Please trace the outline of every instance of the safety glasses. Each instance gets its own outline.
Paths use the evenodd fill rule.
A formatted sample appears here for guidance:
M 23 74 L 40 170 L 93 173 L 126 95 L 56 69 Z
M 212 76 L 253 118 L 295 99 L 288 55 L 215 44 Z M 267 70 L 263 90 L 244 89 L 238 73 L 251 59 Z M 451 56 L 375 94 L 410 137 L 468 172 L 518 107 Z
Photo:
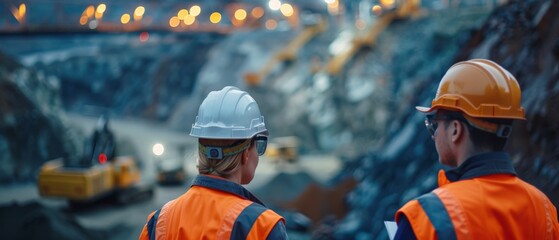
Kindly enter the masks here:
M 442 115 L 430 114 L 432 115 L 427 115 L 425 119 L 425 125 L 432 137 L 433 136 L 434 136 L 436 131 L 438 127 L 438 122 L 436 121 L 442 121 L 457 120 L 466 123 L 467 126 L 469 124 L 468 123 L 463 117 L 459 116 Z
M 436 121 L 443 120 L 451 120 L 455 119 L 447 116 L 437 116 L 433 114 L 434 115 L 427 115 L 425 119 L 425 125 L 432 137 L 433 136 L 434 136 L 436 131 L 438 127 L 438 122 Z
M 259 156 L 262 156 L 265 152 L 267 147 L 268 137 L 264 135 L 257 135 L 252 139 L 253 145 L 254 143 L 257 145 L 255 145 Z

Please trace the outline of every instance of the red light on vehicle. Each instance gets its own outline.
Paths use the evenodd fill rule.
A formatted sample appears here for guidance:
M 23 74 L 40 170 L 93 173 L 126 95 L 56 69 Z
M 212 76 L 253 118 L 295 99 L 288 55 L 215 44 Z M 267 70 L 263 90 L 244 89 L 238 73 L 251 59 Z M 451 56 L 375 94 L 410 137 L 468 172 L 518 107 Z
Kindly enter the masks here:
M 107 158 L 106 154 L 102 153 L 100 155 L 99 153 L 98 160 L 100 164 L 102 164 L 106 163 L 107 159 Z
M 142 32 L 139 37 L 139 38 L 141 42 L 145 42 L 149 40 L 149 33 L 147 32 Z

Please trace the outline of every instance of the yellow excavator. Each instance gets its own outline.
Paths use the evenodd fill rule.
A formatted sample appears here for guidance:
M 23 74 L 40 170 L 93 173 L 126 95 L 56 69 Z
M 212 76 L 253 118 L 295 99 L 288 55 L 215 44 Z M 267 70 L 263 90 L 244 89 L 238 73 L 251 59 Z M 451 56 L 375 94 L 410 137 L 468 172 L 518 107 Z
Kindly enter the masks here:
M 250 72 L 245 75 L 245 81 L 247 85 L 252 86 L 256 86 L 260 85 L 263 80 L 272 72 L 277 65 L 283 62 L 296 60 L 299 50 L 309 41 L 318 34 L 322 32 L 326 29 L 326 21 L 322 18 L 318 18 L 316 21 L 309 25 L 298 35 L 292 40 L 283 48 L 275 54 L 273 58 L 271 58 L 261 70 L 257 72 Z
M 47 162 L 42 166 L 39 174 L 38 185 L 39 194 L 43 197 L 55 197 L 67 199 L 72 203 L 89 203 L 111 195 L 115 196 L 119 203 L 125 203 L 132 199 L 144 194 L 147 196 L 153 194 L 151 187 L 146 186 L 140 187 L 138 184 L 140 180 L 140 173 L 133 158 L 129 156 L 117 157 L 109 163 L 95 165 L 87 168 L 67 167 L 64 166 L 62 159 L 58 159 Z
M 46 162 L 41 168 L 38 177 L 38 190 L 41 197 L 49 197 L 62 198 L 68 200 L 70 204 L 77 206 L 94 202 L 106 197 L 113 196 L 120 203 L 126 203 L 131 200 L 146 197 L 150 197 L 153 193 L 153 185 L 140 185 L 141 175 L 134 158 L 130 156 L 114 156 L 115 143 L 111 133 L 108 130 L 108 121 L 100 119 L 101 127 L 94 132 L 93 137 L 86 145 L 84 156 L 80 158 L 78 162 L 67 159 L 60 158 Z

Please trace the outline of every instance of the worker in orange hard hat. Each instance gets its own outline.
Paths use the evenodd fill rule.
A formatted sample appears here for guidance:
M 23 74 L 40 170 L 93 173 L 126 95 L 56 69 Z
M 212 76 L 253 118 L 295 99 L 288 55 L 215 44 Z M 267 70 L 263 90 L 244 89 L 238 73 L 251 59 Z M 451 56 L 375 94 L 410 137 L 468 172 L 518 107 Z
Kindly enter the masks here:
M 219 91 L 212 91 L 200 105 L 198 115 L 189 135 L 198 138 L 198 162 L 197 166 L 199 174 L 193 181 L 191 188 L 181 196 L 169 202 L 148 216 L 148 221 L 141 232 L 140 239 L 287 239 L 285 224 L 284 218 L 268 208 L 242 185 L 250 183 L 253 179 L 259 158 L 266 150 L 268 132 L 256 101 L 247 93 L 236 88 L 228 86 Z
M 510 134 L 513 120 L 525 120 L 525 111 L 521 104 L 521 92 L 518 82 L 507 70 L 492 61 L 480 59 L 474 59 L 454 64 L 446 73 L 442 79 L 431 107 L 415 107 L 426 115 L 425 124 L 432 136 L 441 163 L 453 167 L 450 171 L 439 171 L 438 188 L 407 203 L 397 211 L 395 218 L 399 225 L 394 239 L 559 239 L 559 227 L 556 208 L 541 191 L 517 177 L 509 155 L 502 151 Z

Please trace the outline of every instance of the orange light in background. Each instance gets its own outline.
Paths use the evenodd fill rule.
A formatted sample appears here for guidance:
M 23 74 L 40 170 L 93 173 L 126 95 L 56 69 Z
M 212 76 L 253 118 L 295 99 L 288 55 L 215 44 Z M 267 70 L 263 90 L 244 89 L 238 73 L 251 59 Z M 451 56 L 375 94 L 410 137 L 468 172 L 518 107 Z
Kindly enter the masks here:
M 120 19 L 122 24 L 126 24 L 129 23 L 130 19 L 131 18 L 129 14 L 125 13 L 127 14 L 123 14 L 121 17 L 121 19 Z
M 141 32 L 139 38 L 139 39 L 141 42 L 145 42 L 149 40 L 149 33 L 147 32 Z
M 387 8 L 390 8 L 394 6 L 395 1 L 393 0 L 380 0 L 381 5 Z
M 273 19 L 268 19 L 265 23 L 265 25 L 266 29 L 271 30 L 275 29 L 277 26 L 277 22 Z
M 89 18 L 93 17 L 94 16 L 95 8 L 93 5 L 91 5 L 87 7 L 85 11 L 86 16 Z
M 260 18 L 264 15 L 264 11 L 263 8 L 259 7 L 256 7 L 252 9 L 251 14 L 254 18 Z
M 185 19 L 188 14 L 189 16 L 188 10 L 186 9 L 183 9 L 179 10 L 179 11 L 177 15 L 180 20 L 184 20 Z
M 293 15 L 294 11 L 294 10 L 291 4 L 285 3 L 286 4 L 282 4 L 280 8 L 280 11 L 284 16 L 289 17 Z
M 380 16 L 382 13 L 382 7 L 378 5 L 374 5 L 372 8 L 372 11 L 375 15 Z
M 20 4 L 18 11 L 19 12 L 19 16 L 21 16 L 23 18 L 25 16 L 26 12 L 26 6 L 23 2 L 22 4 Z
M 192 15 L 187 15 L 184 20 L 183 20 L 186 25 L 191 25 L 195 22 L 196 18 Z
M 26 5 L 22 3 L 18 8 L 12 7 L 13 8 L 11 10 L 12 14 L 17 21 L 21 23 L 24 22 L 25 15 L 26 11 Z
M 88 18 L 86 15 L 82 15 L 80 18 L 79 23 L 80 21 L 80 25 L 84 25 L 87 24 Z
M 104 4 L 99 4 L 97 8 L 96 12 L 101 14 L 102 15 L 106 10 L 106 5 Z
M 103 13 L 97 12 L 95 12 L 95 18 L 97 19 L 101 19 L 103 17 Z
M 170 18 L 169 23 L 170 27 L 176 28 L 174 27 L 177 27 L 180 23 L 180 19 L 176 16 L 174 16 Z
M 197 5 L 195 5 L 191 7 L 190 10 L 190 15 L 194 16 L 194 17 L 198 16 L 201 12 L 201 7 Z
M 240 21 L 241 21 L 245 20 L 247 16 L 247 12 L 243 9 L 237 9 L 234 14 L 235 19 L 239 20 Z
M 216 24 L 220 22 L 222 17 L 220 13 L 218 12 L 213 12 L 210 16 L 210 22 Z

